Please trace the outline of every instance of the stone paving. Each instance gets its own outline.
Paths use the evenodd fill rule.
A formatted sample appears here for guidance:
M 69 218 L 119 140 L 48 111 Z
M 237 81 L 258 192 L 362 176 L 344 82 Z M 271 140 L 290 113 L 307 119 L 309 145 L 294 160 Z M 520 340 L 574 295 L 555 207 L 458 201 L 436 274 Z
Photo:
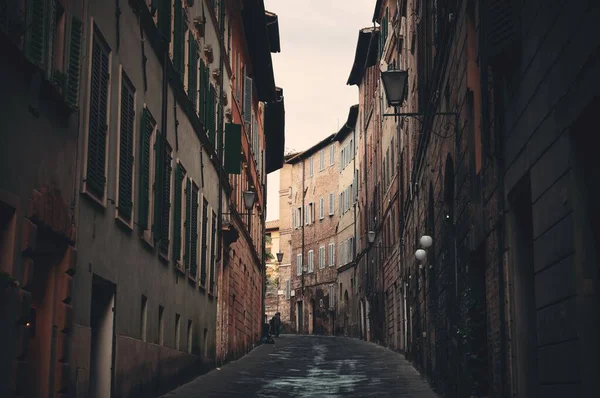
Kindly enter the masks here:
M 365 397 L 373 396 L 388 397 L 438 398 L 419 374 L 402 355 L 374 344 L 355 339 L 339 337 L 283 335 L 275 339 L 275 344 L 261 345 L 239 360 L 226 365 L 219 370 L 214 370 L 172 391 L 164 396 L 170 398 L 213 397 Z

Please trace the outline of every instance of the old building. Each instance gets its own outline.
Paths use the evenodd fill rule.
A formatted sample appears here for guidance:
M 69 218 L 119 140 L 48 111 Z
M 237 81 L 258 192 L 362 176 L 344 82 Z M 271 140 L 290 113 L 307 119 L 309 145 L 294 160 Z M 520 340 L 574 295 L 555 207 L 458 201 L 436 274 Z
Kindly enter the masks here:
M 358 252 L 361 286 L 365 285 L 362 336 L 403 351 L 444 396 L 593 396 L 599 382 L 591 375 L 598 370 L 598 312 L 597 219 L 593 205 L 597 191 L 588 183 L 598 175 L 598 167 L 590 161 L 588 136 L 591 115 L 598 106 L 599 80 L 591 71 L 597 68 L 598 38 L 591 33 L 600 8 L 590 2 L 578 1 L 565 8 L 561 2 L 390 1 L 377 0 L 373 20 L 378 27 L 361 30 L 349 83 L 359 85 L 359 142 L 364 148 L 359 185 L 358 241 L 366 249 Z M 387 92 L 380 75 L 388 71 L 401 71 L 403 92 Z
M 73 276 L 76 272 L 77 238 L 75 203 L 78 192 L 76 183 L 79 118 L 84 102 L 78 91 L 82 83 L 80 68 L 84 43 L 84 7 L 79 3 L 69 2 L 55 11 L 63 29 L 50 36 L 45 27 L 47 13 L 38 14 L 37 2 L 17 2 L 7 1 L 0 8 L 0 45 L 3 56 L 0 65 L 2 127 L 0 131 L 0 352 L 0 397 L 20 396 L 47 397 L 69 387 L 69 372 L 74 368 L 68 354 L 76 339 L 70 332 L 73 327 Z
M 224 242 L 220 292 L 218 302 L 218 362 L 222 362 L 240 357 L 254 347 L 260 340 L 264 315 L 265 261 L 266 174 L 281 168 L 283 161 L 284 135 L 284 113 L 283 90 L 275 85 L 271 54 L 280 51 L 277 15 L 264 10 L 263 0 L 254 0 L 243 2 L 227 2 L 227 13 L 230 23 L 226 30 L 229 38 L 225 44 L 230 47 L 230 54 L 226 61 L 227 68 L 234 76 L 231 86 L 231 102 L 224 111 L 226 117 L 233 123 L 225 133 L 225 167 L 232 189 L 227 197 L 223 220 Z M 248 193 L 255 193 L 255 199 L 249 208 L 247 203 Z M 235 145 L 227 145 L 230 138 Z
M 279 227 L 279 220 L 266 221 L 266 247 L 265 251 L 267 272 L 267 290 L 265 296 L 265 322 L 268 322 L 277 313 L 279 313 L 282 324 L 283 331 L 290 331 L 290 303 L 291 281 L 291 264 L 278 261 L 278 254 L 283 257 Z
M 288 156 L 280 173 L 280 214 L 286 214 L 281 218 L 281 242 L 288 241 L 291 255 L 292 272 L 290 312 L 294 331 L 298 333 L 332 334 L 334 330 L 334 312 L 335 286 L 337 275 L 336 266 L 336 230 L 339 219 L 337 209 L 337 183 L 340 172 L 338 160 L 338 143 L 334 139 L 334 133 L 302 153 Z
M 280 167 L 283 160 L 283 91 L 275 86 L 270 51 L 279 51 L 277 16 L 265 11 L 262 1 L 237 2 L 164 0 L 160 2 L 140 0 L 107 3 L 90 0 L 80 4 L 59 0 L 42 1 L 8 2 L 0 8 L 1 41 L 10 62 L 2 62 L 3 80 L 9 81 L 5 123 L 19 135 L 2 133 L 1 225 L 2 291 L 2 335 L 8 356 L 2 356 L 2 396 L 156 396 L 195 374 L 214 366 L 219 357 L 242 355 L 258 341 L 262 316 L 264 233 L 266 174 Z M 234 308 L 242 313 L 243 324 L 230 319 Z M 240 201 L 251 193 L 251 206 L 244 211 Z M 240 257 L 244 263 L 221 260 Z M 11 173 L 15 166 L 26 172 Z M 248 275 L 237 273 L 243 266 Z
M 338 142 L 339 154 L 339 174 L 337 194 L 338 202 L 337 212 L 338 222 L 336 229 L 337 255 L 336 267 L 338 272 L 335 293 L 336 298 L 332 300 L 336 310 L 335 325 L 335 333 L 343 335 L 358 337 L 359 333 L 359 315 L 357 282 L 356 253 L 357 249 L 356 240 L 356 225 L 355 221 L 357 212 L 357 180 L 359 168 L 358 157 L 358 142 L 355 128 L 358 116 L 358 105 L 354 105 L 350 109 L 347 120 L 333 139 Z M 334 201 L 329 203 L 329 213 L 336 213 Z

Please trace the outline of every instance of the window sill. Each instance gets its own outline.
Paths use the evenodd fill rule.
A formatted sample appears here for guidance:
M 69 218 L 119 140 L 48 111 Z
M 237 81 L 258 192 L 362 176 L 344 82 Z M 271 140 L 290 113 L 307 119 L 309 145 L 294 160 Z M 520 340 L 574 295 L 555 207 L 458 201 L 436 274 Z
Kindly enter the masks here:
M 152 250 L 154 249 L 154 245 L 153 238 L 151 232 L 147 229 L 146 229 L 142 231 L 140 238 L 140 239 L 148 249 Z
M 175 267 L 176 271 L 177 271 L 183 275 L 186 275 L 186 270 L 178 260 Z
M 169 254 L 160 253 L 159 251 L 159 258 L 165 265 L 169 265 L 170 261 L 168 255 Z
M 207 293 L 206 286 L 204 285 L 199 285 L 200 289 L 201 292 L 205 294 Z
M 84 181 L 83 189 L 81 193 L 82 195 L 86 197 L 96 206 L 100 209 L 106 212 L 107 208 L 106 200 L 101 199 L 96 196 L 88 191 L 87 188 L 86 184 Z
M 117 211 L 117 215 L 115 216 L 115 220 L 118 225 L 122 228 L 126 229 L 128 232 L 132 232 L 133 230 L 133 220 L 132 220 L 128 222 L 124 219 L 118 215 L 118 209 Z
M 197 276 L 192 276 L 192 275 L 188 273 L 187 277 L 189 282 L 193 285 L 195 289 L 197 285 Z

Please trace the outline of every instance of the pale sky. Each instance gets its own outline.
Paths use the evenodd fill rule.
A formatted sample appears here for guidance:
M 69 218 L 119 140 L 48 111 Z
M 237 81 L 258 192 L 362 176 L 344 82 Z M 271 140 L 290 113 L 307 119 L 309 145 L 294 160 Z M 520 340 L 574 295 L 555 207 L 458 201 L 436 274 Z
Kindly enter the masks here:
M 285 105 L 285 144 L 286 150 L 302 151 L 308 148 L 338 130 L 346 120 L 350 107 L 358 102 L 358 90 L 356 86 L 345 85 L 353 63 L 359 29 L 373 25 L 371 21 L 375 5 L 375 0 L 265 0 L 265 9 L 278 15 L 281 47 L 281 52 L 272 54 L 276 85 L 283 89 Z M 279 171 L 268 174 L 267 189 L 267 221 L 279 218 Z

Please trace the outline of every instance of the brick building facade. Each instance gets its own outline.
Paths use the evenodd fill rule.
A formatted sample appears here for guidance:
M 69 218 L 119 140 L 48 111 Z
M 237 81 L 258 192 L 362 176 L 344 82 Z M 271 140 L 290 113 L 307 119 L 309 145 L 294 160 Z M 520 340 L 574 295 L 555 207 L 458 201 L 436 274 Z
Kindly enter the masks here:
M 403 352 L 444 396 L 593 396 L 599 382 L 591 375 L 598 370 L 598 298 L 598 244 L 597 191 L 589 182 L 598 177 L 598 166 L 590 161 L 589 134 L 592 113 L 598 108 L 599 79 L 591 72 L 598 64 L 598 38 L 591 33 L 600 8 L 589 1 L 565 2 L 455 1 L 377 1 L 373 18 L 377 27 L 360 30 L 355 60 L 348 83 L 359 85 L 359 145 L 364 154 L 360 161 L 358 233 L 360 282 L 362 336 Z M 388 105 L 377 69 L 400 69 L 409 71 L 405 100 L 397 110 L 412 116 L 383 117 L 395 110 Z M 426 249 L 426 258 L 420 262 L 415 257 L 422 235 L 432 236 L 433 245 Z M 376 234 L 373 245 L 365 241 L 369 230 Z

